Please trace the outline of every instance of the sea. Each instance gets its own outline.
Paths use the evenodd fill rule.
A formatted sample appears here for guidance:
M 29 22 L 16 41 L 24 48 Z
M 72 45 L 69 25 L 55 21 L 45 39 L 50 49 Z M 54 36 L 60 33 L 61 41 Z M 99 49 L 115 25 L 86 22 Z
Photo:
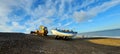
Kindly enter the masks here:
M 106 30 L 98 31 L 90 32 L 80 33 L 75 36 L 78 37 L 76 36 L 80 37 L 78 36 L 83 37 L 102 37 L 115 38 L 120 38 L 120 29 L 108 29 L 110 30 Z

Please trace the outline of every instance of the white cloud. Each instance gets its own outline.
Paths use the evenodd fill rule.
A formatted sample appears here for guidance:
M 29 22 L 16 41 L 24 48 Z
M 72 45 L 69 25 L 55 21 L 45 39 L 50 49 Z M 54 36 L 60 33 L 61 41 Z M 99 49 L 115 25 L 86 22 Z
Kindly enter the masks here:
M 93 22 L 93 20 L 91 19 L 89 20 L 87 21 L 89 22 Z
M 95 2 L 95 0 L 85 0 L 80 6 L 79 8 L 87 7 L 89 5 Z
M 7 25 L 1 25 L 0 27 L 0 31 L 5 32 L 20 32 L 20 30 L 23 30 L 27 28 L 23 25 L 19 25 L 19 23 L 17 22 L 12 22 L 12 25 L 11 26 Z
M 87 19 L 93 16 L 94 15 L 92 15 L 87 12 L 81 10 L 80 12 L 74 12 L 74 15 L 73 15 L 75 19 L 79 22 Z
M 5 32 L 11 32 L 12 31 L 11 28 L 10 28 L 6 25 L 0 25 L 0 31 Z
M 32 6 L 30 5 L 32 3 L 29 0 L 19 0 L 18 2 L 17 0 L 10 0 L 8 1 L 8 0 L 0 0 L 0 4 L 1 6 L 0 6 L 0 31 L 2 31 L 2 32 L 10 32 L 11 31 L 21 30 L 27 27 L 23 25 L 21 25 L 18 22 L 13 22 L 13 21 L 19 21 L 19 20 L 22 20 L 22 18 L 23 16 L 16 16 L 16 15 L 12 15 L 12 17 L 9 17 L 9 14 L 12 14 L 12 11 L 15 11 L 14 9 L 19 9 L 21 8 L 27 11 L 29 8 L 27 7 Z M 9 25 L 7 23 L 9 23 L 12 22 L 12 25 Z M 12 18 L 12 17 L 14 17 Z M 31 0 L 32 1 L 32 0 Z
M 81 21 L 88 20 L 88 19 L 93 17 L 99 14 L 100 13 L 104 12 L 110 8 L 120 4 L 120 0 L 111 0 L 113 1 L 106 2 L 99 6 L 94 7 L 86 11 L 81 10 L 80 12 L 75 11 L 73 15 L 73 16 L 76 20 L 76 21 L 80 22 Z
M 19 30 L 26 28 L 23 26 L 25 25 L 21 25 L 17 22 L 12 22 L 12 28 L 16 30 L 16 29 Z
M 73 23 L 74 22 L 69 22 L 65 24 L 64 23 L 63 27 L 69 26 L 69 25 Z

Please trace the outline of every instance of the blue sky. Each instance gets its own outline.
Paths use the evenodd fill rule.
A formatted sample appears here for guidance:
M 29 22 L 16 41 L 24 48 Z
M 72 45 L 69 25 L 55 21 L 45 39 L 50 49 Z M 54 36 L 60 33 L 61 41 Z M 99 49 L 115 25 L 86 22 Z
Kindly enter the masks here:
M 85 32 L 97 31 L 101 30 L 112 29 L 120 28 L 120 0 L 0 0 L 0 32 L 19 32 L 28 33 L 32 30 L 36 30 L 41 25 L 47 26 L 49 30 L 49 31 L 54 28 L 67 29 L 75 30 L 76 31 L 80 33 Z

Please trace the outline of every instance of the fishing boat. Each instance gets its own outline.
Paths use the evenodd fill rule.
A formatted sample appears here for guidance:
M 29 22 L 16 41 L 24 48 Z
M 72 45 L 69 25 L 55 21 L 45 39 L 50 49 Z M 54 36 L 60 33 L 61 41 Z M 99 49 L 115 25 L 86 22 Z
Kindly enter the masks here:
M 62 30 L 58 29 L 54 29 L 50 31 L 53 32 L 51 33 L 57 37 L 55 38 L 61 38 L 66 39 L 71 38 L 77 34 L 78 33 L 71 30 Z

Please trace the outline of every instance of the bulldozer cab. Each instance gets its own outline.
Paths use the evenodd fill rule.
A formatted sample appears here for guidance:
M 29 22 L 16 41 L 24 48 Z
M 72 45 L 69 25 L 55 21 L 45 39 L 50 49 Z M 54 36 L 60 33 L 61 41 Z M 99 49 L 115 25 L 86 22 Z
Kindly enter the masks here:
M 41 25 L 40 28 L 40 30 L 47 30 L 47 27 L 45 27 Z
M 40 28 L 40 30 L 44 30 L 44 26 L 41 25 Z
M 47 27 L 46 27 L 42 25 L 40 27 L 40 31 L 44 33 L 44 35 L 47 35 L 48 31 Z

